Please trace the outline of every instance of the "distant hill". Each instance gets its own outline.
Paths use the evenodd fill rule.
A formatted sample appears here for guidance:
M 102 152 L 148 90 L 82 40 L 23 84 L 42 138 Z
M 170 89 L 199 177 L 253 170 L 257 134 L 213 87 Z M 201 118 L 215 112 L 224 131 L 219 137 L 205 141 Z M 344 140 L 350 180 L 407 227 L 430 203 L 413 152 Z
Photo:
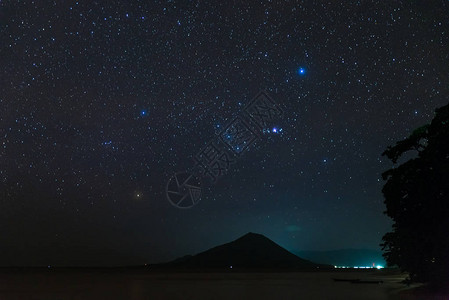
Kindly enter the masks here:
M 376 266 L 378 265 L 385 266 L 386 262 L 382 256 L 382 252 L 378 250 L 366 249 L 340 249 L 342 250 L 324 251 L 294 251 L 295 254 L 309 260 L 332 265 L 343 266 L 372 266 L 373 262 Z
M 311 270 L 327 268 L 332 268 L 334 266 L 317 264 L 299 257 L 293 254 L 261 234 L 249 233 L 229 243 L 224 244 L 192 256 L 185 256 L 168 263 L 153 265 L 150 267 L 163 268 L 188 269 L 220 269 L 251 270 L 265 270 L 269 269 L 278 270 Z

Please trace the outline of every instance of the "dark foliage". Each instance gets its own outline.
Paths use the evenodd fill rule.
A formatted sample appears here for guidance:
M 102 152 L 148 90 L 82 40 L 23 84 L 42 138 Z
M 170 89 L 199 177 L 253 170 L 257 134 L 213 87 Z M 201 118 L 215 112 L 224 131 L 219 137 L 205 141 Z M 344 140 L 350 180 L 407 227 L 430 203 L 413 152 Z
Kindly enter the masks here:
M 436 110 L 436 115 L 430 124 L 416 129 L 410 137 L 387 149 L 383 154 L 395 163 L 405 152 L 413 150 L 418 152 L 417 157 L 383 173 L 383 178 L 386 182 L 383 192 L 387 209 L 385 213 L 394 220 L 393 231 L 384 235 L 382 244 L 385 259 L 389 265 L 397 265 L 404 271 L 409 273 L 409 282 L 425 282 L 438 285 L 447 285 L 449 281 L 449 104 Z

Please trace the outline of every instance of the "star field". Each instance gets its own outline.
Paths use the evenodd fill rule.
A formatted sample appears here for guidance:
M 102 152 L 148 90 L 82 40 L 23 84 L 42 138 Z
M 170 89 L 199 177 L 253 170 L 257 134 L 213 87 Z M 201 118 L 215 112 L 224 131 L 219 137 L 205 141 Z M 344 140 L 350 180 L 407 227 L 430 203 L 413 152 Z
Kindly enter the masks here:
M 2 238 L 0 265 L 41 264 L 124 264 L 162 261 L 206 249 L 250 231 L 265 234 L 289 250 L 322 250 L 346 248 L 376 248 L 391 222 L 384 216 L 381 173 L 391 166 L 380 155 L 386 147 L 409 135 L 413 129 L 430 121 L 434 110 L 448 102 L 449 5 L 447 1 L 234 1 L 230 2 L 140 1 L 17 1 L 0 1 L 0 234 Z M 283 117 L 263 132 L 261 140 L 237 160 L 225 177 L 204 188 L 201 202 L 189 210 L 180 210 L 170 205 L 165 196 L 166 181 L 176 172 L 185 170 L 193 164 L 193 156 L 243 109 L 260 90 L 265 90 L 284 111 Z

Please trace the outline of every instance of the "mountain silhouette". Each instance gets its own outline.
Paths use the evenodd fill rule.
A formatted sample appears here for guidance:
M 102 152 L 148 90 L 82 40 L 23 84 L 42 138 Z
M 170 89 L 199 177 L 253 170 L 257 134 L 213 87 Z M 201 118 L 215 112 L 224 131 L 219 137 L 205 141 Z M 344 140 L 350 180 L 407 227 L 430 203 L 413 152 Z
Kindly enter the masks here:
M 263 269 L 286 270 L 306 270 L 325 268 L 333 268 L 328 265 L 317 264 L 299 257 L 291 253 L 263 235 L 254 233 L 249 233 L 231 242 L 218 246 L 192 256 L 188 255 L 167 263 L 155 265 L 153 267 L 163 268 L 196 269 L 229 269 L 252 270 Z

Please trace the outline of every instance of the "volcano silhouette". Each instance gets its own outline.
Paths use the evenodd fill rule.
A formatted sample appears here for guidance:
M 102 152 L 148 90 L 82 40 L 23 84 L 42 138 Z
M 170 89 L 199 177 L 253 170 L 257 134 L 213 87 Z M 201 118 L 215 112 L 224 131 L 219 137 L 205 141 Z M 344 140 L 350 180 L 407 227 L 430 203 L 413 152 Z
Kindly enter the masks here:
M 254 233 L 248 233 L 243 236 L 231 242 L 210 249 L 193 256 L 189 255 L 164 264 L 153 265 L 153 266 L 180 269 L 213 269 L 258 270 L 268 269 L 281 270 L 305 270 L 334 268 L 331 266 L 314 263 L 310 261 L 303 259 L 291 253 L 263 235 Z

